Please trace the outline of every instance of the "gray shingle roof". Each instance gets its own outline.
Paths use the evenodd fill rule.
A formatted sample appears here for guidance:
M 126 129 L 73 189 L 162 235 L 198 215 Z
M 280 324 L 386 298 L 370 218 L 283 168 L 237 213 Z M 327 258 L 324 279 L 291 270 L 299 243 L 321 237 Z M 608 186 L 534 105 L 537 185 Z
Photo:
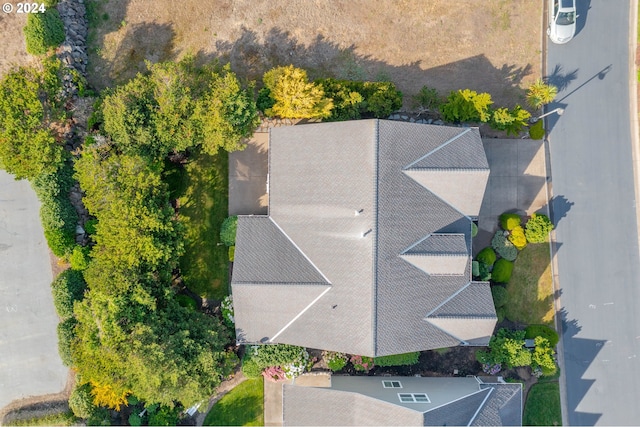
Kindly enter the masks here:
M 464 179 L 487 184 L 488 168 L 477 129 L 464 129 L 377 120 L 358 121 L 305 125 L 272 129 L 270 143 L 270 183 L 269 218 L 240 218 L 232 283 L 237 327 L 247 342 L 258 337 L 280 342 L 364 355 L 382 355 L 458 345 L 462 339 L 425 320 L 426 316 L 468 285 L 470 279 L 471 227 L 469 218 L 460 212 L 460 203 L 444 201 L 451 196 L 441 197 L 440 179 L 433 182 L 436 192 L 406 174 L 438 171 L 455 174 L 447 188 L 460 199 L 482 199 L 484 185 L 474 186 Z M 466 290 L 458 301 L 466 303 L 446 306 L 450 315 L 465 319 L 458 324 L 477 329 L 468 314 L 487 313 L 486 302 L 491 300 L 489 287 L 480 287 L 472 295 Z M 261 308 L 258 302 L 249 302 L 252 287 L 269 281 L 280 283 L 277 291 L 286 294 L 283 283 L 292 288 L 305 284 L 290 304 L 285 296 L 279 306 Z M 260 321 L 262 311 L 270 313 L 267 326 Z M 459 237 L 436 237 L 439 233 L 453 233 Z M 400 256 L 418 241 L 414 251 Z M 279 308 L 283 315 L 271 313 Z M 413 163 L 412 170 L 402 171 Z
M 522 390 L 519 384 L 485 384 L 472 377 L 372 377 L 332 376 L 330 388 L 306 387 L 291 385 L 283 385 L 283 417 L 284 425 L 392 425 L 421 426 L 466 425 L 487 426 L 522 425 Z M 398 398 L 398 393 L 425 393 L 430 401 L 426 403 L 402 403 Z M 391 380 L 400 382 L 403 387 L 399 389 L 385 389 L 382 385 L 382 380 Z

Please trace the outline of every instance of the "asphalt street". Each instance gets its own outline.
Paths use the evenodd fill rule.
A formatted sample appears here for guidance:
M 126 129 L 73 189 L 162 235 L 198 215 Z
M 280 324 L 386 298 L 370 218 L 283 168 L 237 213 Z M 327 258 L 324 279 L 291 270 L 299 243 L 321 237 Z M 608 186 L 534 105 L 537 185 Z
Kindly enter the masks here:
M 566 45 L 548 44 L 547 74 L 552 83 L 562 88 L 555 101 L 546 111 L 562 106 L 565 110 L 563 116 L 551 115 L 548 121 L 553 190 L 552 213 L 556 228 L 558 273 L 561 296 L 564 361 L 563 371 L 566 376 L 565 406 L 570 425 L 638 425 L 640 418 L 640 319 L 638 312 L 640 277 L 637 220 L 630 118 L 629 61 L 629 1 L 578 0 L 578 31 L 574 39 Z
M 58 319 L 54 309 L 50 287 L 52 277 L 47 246 L 39 220 L 39 201 L 27 181 L 15 181 L 12 176 L 0 170 L 0 409 L 15 399 L 60 392 L 65 388 L 68 370 L 63 366 L 57 351 L 57 341 L 56 328 Z

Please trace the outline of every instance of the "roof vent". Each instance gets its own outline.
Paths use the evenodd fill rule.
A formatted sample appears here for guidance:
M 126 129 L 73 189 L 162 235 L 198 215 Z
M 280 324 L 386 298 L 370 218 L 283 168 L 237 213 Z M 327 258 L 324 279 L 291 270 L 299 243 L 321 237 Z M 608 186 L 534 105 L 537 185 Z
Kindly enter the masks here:
M 365 209 L 359 209 L 361 210 L 356 210 L 355 212 L 355 216 L 358 216 L 362 214 L 364 210 Z
M 362 237 L 365 237 L 372 232 L 372 229 L 371 229 L 367 230 L 368 231 L 362 233 Z

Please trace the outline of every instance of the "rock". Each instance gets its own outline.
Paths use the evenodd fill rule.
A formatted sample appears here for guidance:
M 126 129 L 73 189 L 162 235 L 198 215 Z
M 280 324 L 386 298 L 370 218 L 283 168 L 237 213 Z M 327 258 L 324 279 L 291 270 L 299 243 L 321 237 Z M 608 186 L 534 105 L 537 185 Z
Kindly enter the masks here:
M 438 125 L 444 125 L 444 122 L 441 120 L 437 120 L 433 122 L 433 124 Z
M 85 234 L 85 230 L 84 229 L 81 225 L 77 225 L 75 230 L 76 234 L 81 235 Z
M 414 117 L 410 117 L 409 121 L 412 123 L 416 122 L 415 121 L 415 118 Z
M 402 115 L 399 117 L 403 120 L 407 120 L 408 118 L 408 116 L 406 115 Z
M 429 119 L 425 122 L 428 124 L 432 124 L 433 122 L 433 120 L 431 119 Z

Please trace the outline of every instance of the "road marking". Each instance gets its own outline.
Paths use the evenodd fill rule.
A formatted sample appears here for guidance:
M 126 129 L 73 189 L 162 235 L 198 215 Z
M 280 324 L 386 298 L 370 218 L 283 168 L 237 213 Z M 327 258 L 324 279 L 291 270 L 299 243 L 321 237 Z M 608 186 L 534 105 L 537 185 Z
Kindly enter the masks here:
M 604 363 L 611 361 L 607 359 L 602 359 L 602 362 L 606 362 Z
M 634 355 L 628 357 L 628 359 L 636 358 L 636 357 L 635 353 Z
M 592 304 L 590 304 L 589 307 L 591 309 L 596 309 L 596 305 Z
M 612 305 L 615 303 L 613 302 L 609 302 L 607 303 L 602 304 L 604 305 Z

